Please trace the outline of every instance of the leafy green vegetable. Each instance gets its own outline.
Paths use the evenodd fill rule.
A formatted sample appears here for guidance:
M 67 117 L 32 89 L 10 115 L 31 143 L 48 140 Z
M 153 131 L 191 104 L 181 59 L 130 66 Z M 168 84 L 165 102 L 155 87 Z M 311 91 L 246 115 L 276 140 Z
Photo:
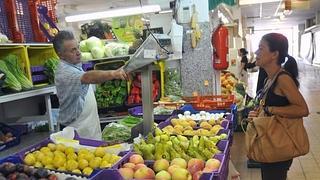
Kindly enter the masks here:
M 48 78 L 50 84 L 54 84 L 54 82 L 55 72 L 59 63 L 59 60 L 55 58 L 50 58 L 46 60 L 44 64 L 45 69 L 44 72 L 45 74 Z
M 22 89 L 22 88 L 20 83 L 16 78 L 9 70 L 6 65 L 6 63 L 2 60 L 0 60 L 0 69 L 6 76 L 5 82 L 4 83 L 4 87 L 7 87 L 13 90 L 17 91 L 21 91 Z
M 104 141 L 126 141 L 130 139 L 131 137 L 131 130 L 127 127 L 123 125 L 115 123 L 111 123 L 106 126 L 105 127 L 102 132 L 102 137 Z
M 127 82 L 122 80 L 111 80 L 113 81 L 108 81 L 102 84 L 97 86 L 97 89 L 95 94 L 96 96 L 98 107 L 99 108 L 106 108 L 112 106 L 118 106 L 123 104 L 126 98 L 127 94 Z
M 181 96 L 182 94 L 181 85 L 181 81 L 179 72 L 175 69 L 167 69 L 165 75 L 165 96 L 173 95 L 176 96 Z
M 121 124 L 131 128 L 132 127 L 141 122 L 142 122 L 142 119 L 137 117 L 129 116 L 128 116 L 124 118 L 119 121 L 119 124 Z
M 13 54 L 7 55 L 4 59 L 5 62 L 9 71 L 13 74 L 20 83 L 23 90 L 24 89 L 29 89 L 33 87 L 33 85 L 31 81 L 26 77 L 19 64 L 19 60 L 17 56 Z

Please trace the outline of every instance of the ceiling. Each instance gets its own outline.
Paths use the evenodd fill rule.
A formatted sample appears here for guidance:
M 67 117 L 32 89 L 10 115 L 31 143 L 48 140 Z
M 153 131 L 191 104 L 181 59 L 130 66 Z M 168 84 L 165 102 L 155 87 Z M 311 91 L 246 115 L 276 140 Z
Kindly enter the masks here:
M 239 2 L 244 1 L 256 2 L 256 4 L 236 6 L 241 9 L 241 14 L 245 19 L 247 26 L 254 26 L 254 30 L 263 29 L 270 29 L 282 27 L 291 27 L 305 22 L 306 19 L 314 17 L 317 11 L 320 11 L 320 0 L 310 0 L 310 9 L 293 9 L 292 13 L 285 17 L 280 20 L 280 16 L 275 12 L 282 13 L 284 8 L 283 2 L 286 0 L 238 0 Z M 63 16 L 90 12 L 106 10 L 111 8 L 115 8 L 131 6 L 139 6 L 139 0 L 90 0 L 90 2 L 82 0 L 58 0 L 58 5 L 57 9 L 63 9 L 63 12 L 60 11 L 60 16 L 65 15 Z M 162 9 L 169 9 L 169 2 L 173 0 L 140 0 L 144 4 L 159 4 Z M 290 0 L 293 1 L 302 1 L 300 0 Z
M 242 16 L 245 17 L 247 26 L 254 26 L 254 30 L 263 29 L 270 29 L 287 27 L 291 27 L 300 24 L 304 24 L 307 19 L 315 17 L 317 11 L 320 11 L 320 0 L 310 0 L 310 8 L 306 9 L 293 9 L 290 15 L 280 17 L 279 15 L 283 13 L 284 7 L 284 2 L 279 0 L 274 2 L 260 3 L 250 5 L 246 5 L 240 6 L 241 10 Z

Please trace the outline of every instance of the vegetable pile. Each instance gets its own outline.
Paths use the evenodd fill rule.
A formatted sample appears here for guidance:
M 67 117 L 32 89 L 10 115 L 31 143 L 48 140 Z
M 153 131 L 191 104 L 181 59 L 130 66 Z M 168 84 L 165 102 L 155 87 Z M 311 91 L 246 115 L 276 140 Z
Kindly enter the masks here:
M 136 125 L 141 122 L 142 122 L 142 119 L 140 118 L 135 117 L 131 116 L 128 116 L 124 118 L 119 121 L 119 125 L 120 124 L 124 125 L 130 128 L 134 127 Z
M 123 80 L 111 80 L 113 81 L 108 81 L 102 84 L 97 86 L 96 93 L 95 93 L 97 101 L 98 107 L 99 108 L 106 108 L 112 106 L 118 106 L 123 104 L 126 98 L 127 94 L 127 82 Z
M 44 64 L 44 74 L 48 77 L 49 83 L 50 84 L 54 84 L 54 82 L 55 72 L 59 63 L 59 60 L 53 57 L 48 59 L 47 59 Z
M 33 86 L 32 82 L 27 78 L 25 74 L 21 68 L 19 64 L 21 64 L 17 56 L 13 54 L 10 54 L 1 60 L 0 61 L 0 69 L 6 76 L 6 77 L 3 88 L 4 87 L 6 87 L 12 90 L 17 91 L 26 90 L 32 88 Z
M 111 123 L 106 126 L 105 127 L 102 132 L 102 138 L 103 140 L 108 142 L 113 141 L 126 141 L 130 139 L 131 137 L 131 130 L 127 126 L 120 124 L 115 123 Z
M 166 70 L 165 79 L 165 96 L 173 95 L 176 96 L 180 96 L 182 95 L 181 86 L 181 82 L 180 75 L 177 69 L 168 69 Z

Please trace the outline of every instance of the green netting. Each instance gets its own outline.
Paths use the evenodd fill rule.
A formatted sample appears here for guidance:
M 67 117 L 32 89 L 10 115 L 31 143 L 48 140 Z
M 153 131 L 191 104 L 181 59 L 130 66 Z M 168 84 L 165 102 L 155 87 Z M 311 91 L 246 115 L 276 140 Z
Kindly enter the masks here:
M 208 0 L 209 2 L 209 10 L 215 9 L 220 3 L 224 3 L 231 6 L 235 5 L 235 0 Z

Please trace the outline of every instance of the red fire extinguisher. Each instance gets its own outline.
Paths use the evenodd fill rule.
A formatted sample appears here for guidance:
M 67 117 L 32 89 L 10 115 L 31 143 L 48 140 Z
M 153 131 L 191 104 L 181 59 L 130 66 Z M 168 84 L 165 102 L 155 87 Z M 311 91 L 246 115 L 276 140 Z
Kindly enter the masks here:
M 228 48 L 228 31 L 226 27 L 221 24 L 220 24 L 213 33 L 211 42 L 213 47 L 213 67 L 217 70 L 223 70 L 227 69 L 229 64 L 227 60 Z

